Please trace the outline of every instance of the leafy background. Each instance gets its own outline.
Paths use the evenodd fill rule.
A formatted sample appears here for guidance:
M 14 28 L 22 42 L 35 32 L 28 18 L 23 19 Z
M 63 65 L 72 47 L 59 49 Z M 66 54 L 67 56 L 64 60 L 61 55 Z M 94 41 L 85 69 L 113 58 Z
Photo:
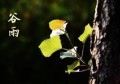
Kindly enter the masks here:
M 94 0 L 1 0 L 0 3 L 0 40 L 1 38 L 0 45 L 0 70 L 1 84 L 11 84 L 9 83 L 18 84 L 79 84 L 88 84 L 89 72 L 78 73 L 74 73 L 70 75 L 67 74 L 63 71 L 66 69 L 66 65 L 72 62 L 72 61 L 68 59 L 66 60 L 60 60 L 59 55 L 56 51 L 51 58 L 44 58 L 38 48 L 38 46 L 44 39 L 49 38 L 49 33 L 50 35 L 51 31 L 48 24 L 50 20 L 56 19 L 60 19 L 68 21 L 67 30 L 74 44 L 76 45 L 81 42 L 79 42 L 75 39 L 79 38 L 77 37 L 83 32 L 85 24 L 89 23 L 92 25 L 94 14 L 95 5 L 96 1 Z M 16 16 L 22 20 L 16 22 L 14 25 L 8 22 L 9 18 L 9 14 L 15 12 L 19 14 Z M 12 26 L 16 26 L 16 28 L 20 30 L 20 33 L 18 38 L 13 37 L 9 37 L 9 31 Z M 86 42 L 85 52 L 84 56 L 86 60 L 89 58 L 89 38 L 87 44 Z M 64 45 L 68 44 L 64 37 L 61 37 Z

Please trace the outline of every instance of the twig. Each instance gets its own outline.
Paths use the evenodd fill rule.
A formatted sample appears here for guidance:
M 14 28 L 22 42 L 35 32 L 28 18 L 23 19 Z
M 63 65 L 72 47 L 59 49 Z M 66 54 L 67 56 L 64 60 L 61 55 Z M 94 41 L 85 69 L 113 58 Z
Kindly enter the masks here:
M 90 70 L 90 68 L 87 69 L 79 71 L 80 72 L 84 72 Z

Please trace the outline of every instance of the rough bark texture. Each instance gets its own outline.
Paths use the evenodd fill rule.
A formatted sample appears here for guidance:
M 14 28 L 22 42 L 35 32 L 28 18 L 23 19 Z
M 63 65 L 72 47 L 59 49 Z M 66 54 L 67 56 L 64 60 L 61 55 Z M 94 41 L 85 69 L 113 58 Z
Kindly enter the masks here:
M 91 74 L 89 82 L 89 84 L 120 84 L 120 0 L 97 0 L 96 8 L 95 12 L 93 28 L 93 33 L 91 37 L 91 45 L 90 47 L 91 53 L 93 60 L 93 66 L 91 68 Z

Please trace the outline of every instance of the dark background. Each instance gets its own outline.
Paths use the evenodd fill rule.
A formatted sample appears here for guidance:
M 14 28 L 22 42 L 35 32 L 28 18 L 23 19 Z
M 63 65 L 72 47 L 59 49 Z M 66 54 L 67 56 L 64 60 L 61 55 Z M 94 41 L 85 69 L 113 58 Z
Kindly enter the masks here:
M 52 57 L 48 58 L 43 57 L 38 47 L 41 42 L 45 39 L 49 38 L 51 31 L 48 24 L 50 20 L 57 19 L 65 20 L 68 22 L 67 29 L 67 30 L 74 45 L 79 45 L 80 49 L 79 51 L 81 51 L 81 49 L 82 43 L 79 42 L 77 38 L 83 32 L 84 28 L 85 25 L 89 23 L 92 25 L 94 14 L 95 5 L 96 1 L 94 0 L 1 0 L 0 3 L 0 56 L 0 84 L 53 84 L 87 84 L 88 82 L 89 74 L 89 70 L 88 72 L 78 73 L 74 73 L 70 75 L 69 75 L 64 72 L 66 68 L 66 65 L 72 63 L 74 59 L 70 59 L 60 60 L 59 55 L 59 51 L 53 54 Z M 16 28 L 20 30 L 19 36 L 18 38 L 14 37 L 9 37 L 9 30 L 10 30 L 12 26 L 16 26 Z M 19 15 L 16 16 L 22 20 L 18 21 L 13 25 L 12 23 L 8 22 L 9 18 L 9 14 L 15 12 Z M 89 54 L 89 38 L 86 43 L 84 57 L 85 61 L 87 62 L 90 57 Z M 61 36 L 62 42 L 65 47 L 69 47 L 68 43 L 66 39 L 63 34 L 63 36 Z

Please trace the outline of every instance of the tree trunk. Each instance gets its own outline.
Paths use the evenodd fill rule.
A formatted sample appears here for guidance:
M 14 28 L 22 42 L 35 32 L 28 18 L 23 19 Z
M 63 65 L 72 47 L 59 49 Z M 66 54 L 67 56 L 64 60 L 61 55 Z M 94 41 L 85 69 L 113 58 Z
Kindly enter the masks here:
M 91 37 L 91 43 L 90 50 L 92 57 L 93 61 L 93 65 L 91 67 L 91 74 L 89 82 L 89 84 L 120 84 L 120 0 L 97 0 L 96 8 L 95 13 L 93 25 L 93 33 Z

